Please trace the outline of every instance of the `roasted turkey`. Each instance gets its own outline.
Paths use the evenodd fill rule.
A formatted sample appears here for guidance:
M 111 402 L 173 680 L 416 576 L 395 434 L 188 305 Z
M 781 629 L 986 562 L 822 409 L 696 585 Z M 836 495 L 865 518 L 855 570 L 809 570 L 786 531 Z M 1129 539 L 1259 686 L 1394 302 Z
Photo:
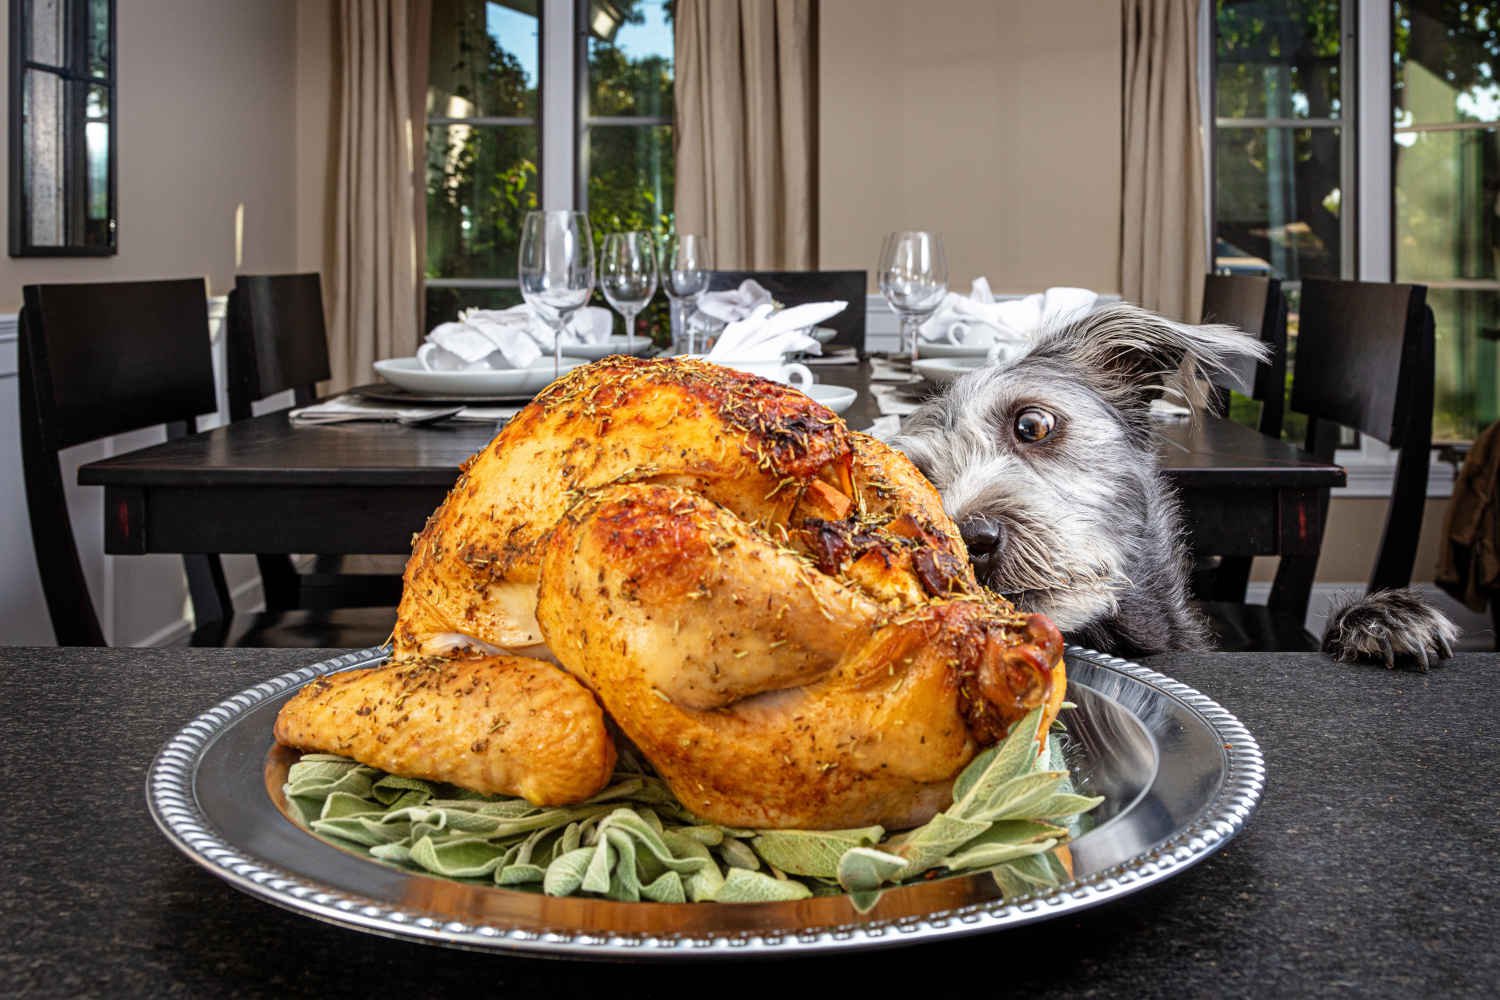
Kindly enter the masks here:
M 820 828 L 915 825 L 945 806 L 957 771 L 1034 707 L 1055 713 L 1065 692 L 1061 638 L 1046 618 L 1023 614 L 975 582 L 960 536 L 936 493 L 908 460 L 793 389 L 703 362 L 613 358 L 577 369 L 548 388 L 465 466 L 450 495 L 415 539 L 394 635 L 393 664 L 305 689 L 282 710 L 277 739 L 300 748 L 344 753 L 376 766 L 548 804 L 582 800 L 605 785 L 614 756 L 606 713 L 694 814 L 732 826 Z M 411 686 L 427 675 L 417 713 Z

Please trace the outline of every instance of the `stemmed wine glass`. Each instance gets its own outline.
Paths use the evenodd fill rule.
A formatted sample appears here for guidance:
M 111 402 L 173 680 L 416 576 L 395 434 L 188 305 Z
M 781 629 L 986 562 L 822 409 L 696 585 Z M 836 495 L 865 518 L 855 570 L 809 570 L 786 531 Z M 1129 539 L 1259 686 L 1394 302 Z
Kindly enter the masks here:
M 693 353 L 694 344 L 687 304 L 696 302 L 698 298 L 708 288 L 709 278 L 706 242 L 703 237 L 692 234 L 678 234 L 669 239 L 664 249 L 662 268 L 662 286 L 672 304 L 673 313 L 686 338 L 687 353 Z
M 605 235 L 601 249 L 600 264 L 600 286 L 606 301 L 624 317 L 627 340 L 627 353 L 634 355 L 634 320 L 650 301 L 656 289 L 657 269 L 654 244 L 650 233 L 641 230 Z
M 522 296 L 554 333 L 554 378 L 560 373 L 562 333 L 570 317 L 588 302 L 594 282 L 594 254 L 590 224 L 584 213 L 564 210 L 528 211 L 523 222 L 518 263 L 519 280 Z
M 917 357 L 918 327 L 939 308 L 947 292 L 947 262 L 940 235 L 923 231 L 898 231 L 890 234 L 885 240 L 880 263 L 880 289 L 892 309 L 901 316 L 902 332 L 901 350 L 914 362 Z

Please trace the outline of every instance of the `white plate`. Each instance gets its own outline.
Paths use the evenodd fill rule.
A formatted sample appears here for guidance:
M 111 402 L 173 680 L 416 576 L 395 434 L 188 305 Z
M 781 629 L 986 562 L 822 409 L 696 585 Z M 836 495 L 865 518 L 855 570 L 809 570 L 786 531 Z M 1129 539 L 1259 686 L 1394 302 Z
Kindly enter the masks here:
M 918 358 L 974 358 L 983 359 L 987 354 L 989 346 L 958 345 L 945 342 L 920 342 L 918 346 Z
M 830 384 L 815 383 L 805 387 L 802 391 L 814 400 L 837 414 L 843 414 L 854 402 L 858 396 L 857 390 L 848 387 Z
M 606 342 L 594 344 L 564 345 L 563 350 L 564 357 L 591 360 L 597 360 L 608 356 L 633 354 L 638 357 L 648 355 L 653 347 L 651 340 L 644 336 L 634 337 L 634 350 L 630 351 L 627 339 L 624 335 L 612 335 Z
M 987 366 L 984 358 L 932 358 L 918 360 L 911 365 L 914 372 L 930 383 L 941 386 L 946 386 L 963 375 Z
M 438 395 L 455 395 L 473 398 L 486 397 L 503 398 L 528 397 L 538 392 L 554 379 L 554 360 L 550 357 L 540 358 L 527 368 L 519 369 L 447 372 L 425 370 L 414 356 L 375 361 L 374 370 L 388 381 L 411 392 Z M 580 359 L 564 357 L 560 371 L 565 372 L 586 363 Z

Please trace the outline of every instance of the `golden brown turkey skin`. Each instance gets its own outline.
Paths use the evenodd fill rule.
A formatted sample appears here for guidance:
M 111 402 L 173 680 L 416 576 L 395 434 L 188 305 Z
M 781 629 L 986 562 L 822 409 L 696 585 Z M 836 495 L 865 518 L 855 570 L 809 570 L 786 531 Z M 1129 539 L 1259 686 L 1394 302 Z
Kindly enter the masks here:
M 488 447 L 466 464 L 452 492 L 413 542 L 394 639 L 397 656 L 449 651 L 451 635 L 469 636 L 497 649 L 530 651 L 542 641 L 534 616 L 539 548 L 563 514 L 588 491 L 617 482 L 670 482 L 710 498 L 749 521 L 784 526 L 812 481 L 828 480 L 848 492 L 852 445 L 842 421 L 803 394 L 771 382 L 707 363 L 614 357 L 576 370 L 549 387 L 502 430 Z
M 599 695 L 610 714 L 693 812 L 713 822 L 750 827 L 838 828 L 878 823 L 895 828 L 922 822 L 945 805 L 953 779 L 974 754 L 1061 688 L 1061 639 L 1046 621 L 973 596 L 933 601 L 891 616 L 854 587 L 820 571 L 808 556 L 770 544 L 732 513 L 699 496 L 661 485 L 623 485 L 596 492 L 557 526 L 543 556 L 538 613 L 548 644 L 560 661 Z
M 584 800 L 606 786 L 617 756 L 598 703 L 581 684 L 549 663 L 513 656 L 491 656 L 474 659 L 433 658 L 394 662 L 377 668 L 340 672 L 309 682 L 280 710 L 274 731 L 278 742 L 300 750 L 340 754 L 379 769 L 404 776 L 445 782 L 486 794 L 521 796 L 536 805 L 566 804 Z

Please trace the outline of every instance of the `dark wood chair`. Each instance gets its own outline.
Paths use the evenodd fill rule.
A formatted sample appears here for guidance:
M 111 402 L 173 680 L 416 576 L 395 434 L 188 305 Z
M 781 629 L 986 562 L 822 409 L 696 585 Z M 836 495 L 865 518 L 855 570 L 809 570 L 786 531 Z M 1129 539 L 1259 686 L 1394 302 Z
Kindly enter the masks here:
M 320 278 L 316 273 L 238 276 L 228 303 L 226 370 L 230 420 L 249 419 L 255 402 L 290 390 L 294 405 L 306 405 L 316 398 L 316 384 L 331 377 Z M 269 612 L 302 609 L 324 611 L 342 608 L 395 606 L 401 595 L 400 565 L 392 560 L 387 572 L 345 572 L 346 562 L 337 557 L 319 556 L 312 572 L 301 573 L 285 554 L 258 554 L 256 558 Z
M 1305 279 L 1302 285 L 1291 410 L 1309 416 L 1306 450 L 1323 460 L 1331 460 L 1344 426 L 1400 449 L 1390 504 L 1368 585 L 1368 591 L 1405 587 L 1411 580 L 1425 504 L 1431 444 L 1434 373 L 1434 318 L 1426 302 L 1426 286 Z M 1303 628 L 1316 570 L 1316 558 L 1283 558 L 1266 606 L 1210 602 L 1204 605 L 1225 649 L 1316 649 L 1316 641 Z M 1326 518 L 1327 496 L 1322 497 L 1320 517 Z
M 59 454 L 65 448 L 164 423 L 170 439 L 195 431 L 197 416 L 216 411 L 217 401 L 210 348 L 206 289 L 202 279 L 25 287 L 18 353 L 21 445 L 29 517 L 39 577 L 59 645 L 106 645 L 87 585 L 68 514 Z M 195 645 L 371 646 L 384 642 L 394 621 L 393 609 L 357 609 L 328 613 L 301 611 L 236 616 L 220 561 L 215 554 L 187 554 L 183 558 L 195 623 L 190 642 Z
M 1210 274 L 1204 277 L 1202 323 L 1222 323 L 1241 329 L 1270 346 L 1272 353 L 1266 362 L 1249 361 L 1246 368 L 1213 376 L 1218 412 L 1228 413 L 1231 391 L 1238 391 L 1261 404 L 1257 430 L 1271 437 L 1279 439 L 1283 431 L 1285 406 L 1287 305 L 1277 278 Z M 1199 553 L 1194 573 L 1194 592 L 1213 601 L 1243 603 L 1252 567 L 1252 558 Z
M 18 372 L 22 461 L 31 531 L 38 571 L 58 644 L 102 647 L 106 642 L 85 579 L 69 518 L 59 456 L 62 449 L 130 431 L 165 424 L 170 439 L 193 432 L 197 416 L 217 410 L 208 328 L 206 288 L 202 279 L 97 284 L 25 286 L 19 322 Z M 197 628 L 216 633 L 232 615 L 230 596 L 217 555 L 195 554 L 183 557 Z
M 866 292 L 869 274 L 861 270 L 833 271 L 721 271 L 711 271 L 709 291 L 724 291 L 736 288 L 746 279 L 753 279 L 761 284 L 775 300 L 787 306 L 819 301 L 842 300 L 848 302 L 847 309 L 823 324 L 837 331 L 837 335 L 828 347 L 852 347 L 861 357 L 865 354 L 866 331 Z

